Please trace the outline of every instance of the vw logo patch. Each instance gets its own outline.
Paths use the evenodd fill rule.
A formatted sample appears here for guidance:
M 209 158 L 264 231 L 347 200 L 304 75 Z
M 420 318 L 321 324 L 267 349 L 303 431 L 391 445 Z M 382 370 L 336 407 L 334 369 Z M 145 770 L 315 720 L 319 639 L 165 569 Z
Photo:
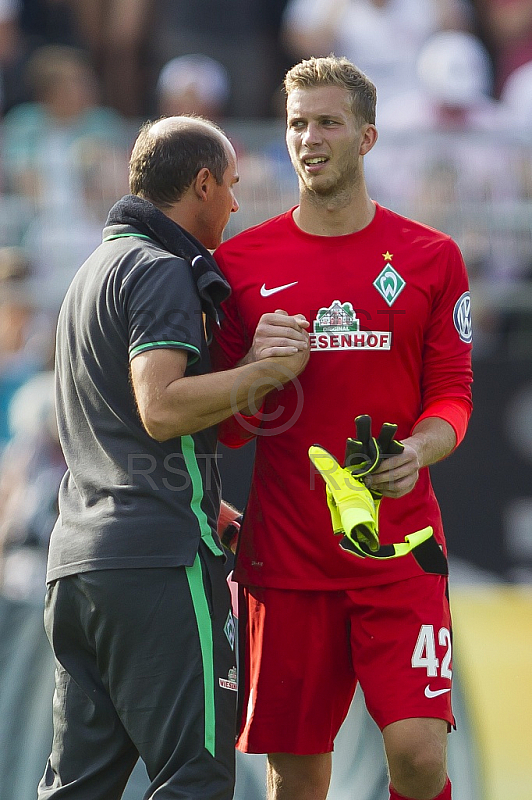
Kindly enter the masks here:
M 457 301 L 454 308 L 453 315 L 454 324 L 461 340 L 469 345 L 472 341 L 472 332 L 471 309 L 470 292 L 468 291 L 463 293 Z

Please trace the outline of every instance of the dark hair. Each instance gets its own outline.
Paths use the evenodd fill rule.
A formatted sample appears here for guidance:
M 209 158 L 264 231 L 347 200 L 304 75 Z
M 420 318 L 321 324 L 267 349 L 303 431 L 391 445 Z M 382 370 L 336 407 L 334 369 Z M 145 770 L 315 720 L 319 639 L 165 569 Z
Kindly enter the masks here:
M 376 88 L 369 78 L 350 61 L 344 57 L 330 56 L 317 58 L 313 57 L 302 61 L 294 66 L 286 73 L 284 81 L 284 88 L 287 95 L 295 89 L 301 89 L 332 85 L 341 87 L 350 92 L 352 100 L 352 109 L 355 116 L 365 123 L 375 124 L 376 102 Z
M 160 133 L 153 134 L 152 129 L 155 123 L 148 120 L 142 127 L 133 148 L 129 164 L 129 183 L 131 193 L 147 199 L 158 207 L 165 208 L 180 200 L 201 169 L 208 168 L 219 186 L 223 183 L 223 176 L 229 164 L 227 152 L 222 139 L 223 132 L 212 122 L 196 116 L 183 116 L 176 119 L 174 124 Z

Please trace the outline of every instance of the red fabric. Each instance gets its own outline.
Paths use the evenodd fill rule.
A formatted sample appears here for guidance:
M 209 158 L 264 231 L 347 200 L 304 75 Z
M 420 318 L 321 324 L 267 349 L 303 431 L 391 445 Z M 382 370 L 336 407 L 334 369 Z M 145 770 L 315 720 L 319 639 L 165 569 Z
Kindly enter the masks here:
M 244 589 L 248 610 L 248 626 L 246 632 L 246 674 L 241 733 L 237 745 L 240 750 L 253 753 L 287 752 L 303 755 L 332 751 L 335 737 L 347 713 L 358 679 L 369 711 L 380 729 L 400 719 L 415 717 L 441 718 L 454 725 L 451 704 L 451 627 L 449 605 L 445 595 L 447 582 L 442 576 L 425 575 L 388 586 L 384 593 L 380 586 L 345 592 L 309 592 L 250 587 Z M 422 657 L 431 652 L 438 660 L 437 675 L 423 662 L 416 665 L 415 651 Z M 427 686 L 434 694 L 427 698 Z
M 422 419 L 433 417 L 437 417 L 446 421 L 452 426 L 456 436 L 456 447 L 460 444 L 465 435 L 471 413 L 471 405 L 459 399 L 451 398 L 433 402 L 419 417 L 414 426 L 418 424 Z
M 438 796 L 432 799 L 434 800 L 452 800 L 451 787 L 451 783 L 448 777 L 445 787 Z M 390 784 L 390 800 L 411 800 L 396 792 Z
M 242 446 L 256 435 L 257 430 L 260 426 L 262 422 L 262 417 L 261 412 L 264 404 L 262 402 L 257 415 L 247 415 L 240 412 L 229 418 L 221 422 L 218 427 L 218 437 L 228 448 L 237 448 Z M 215 338 L 212 343 L 210 349 L 211 361 L 214 371 L 229 369 L 237 365 L 238 362 L 230 363 L 220 345 L 219 341 Z M 251 345 L 251 340 L 248 344 L 243 355 L 246 355 Z
M 234 292 L 223 306 L 227 316 L 219 332 L 213 356 L 216 368 L 232 368 L 248 353 L 260 315 L 282 308 L 291 314 L 303 313 L 311 323 L 312 351 L 308 365 L 297 381 L 267 395 L 261 425 L 257 430 L 255 467 L 234 577 L 244 584 L 303 589 L 336 589 L 381 584 L 423 574 L 412 555 L 386 562 L 359 558 L 341 550 L 333 534 L 322 479 L 311 469 L 307 448 L 318 442 L 343 463 L 346 438 L 354 434 L 354 418 L 361 414 L 370 414 L 377 432 L 385 421 L 398 424 L 398 439 L 407 437 L 423 409 L 444 398 L 457 398 L 470 406 L 471 361 L 468 328 L 459 331 L 461 302 L 469 289 L 461 253 L 450 237 L 376 205 L 376 215 L 366 229 L 341 237 L 314 236 L 299 230 L 289 212 L 234 237 L 217 250 L 216 257 Z M 383 498 L 380 509 L 380 534 L 382 544 L 402 541 L 407 534 L 432 524 L 438 542 L 444 546 L 441 518 L 427 468 L 422 470 L 414 491 L 399 499 Z M 321 330 L 325 309 L 330 309 L 328 326 L 333 325 L 335 302 L 352 305 L 359 330 L 327 336 Z M 395 288 L 395 298 L 390 306 L 374 284 L 390 262 L 397 273 L 383 282 L 384 289 Z
M 230 448 L 238 448 L 256 436 L 262 422 L 262 417 L 259 411 L 259 415 L 247 415 L 238 413 L 219 424 L 218 433 L 218 438 L 226 446 Z

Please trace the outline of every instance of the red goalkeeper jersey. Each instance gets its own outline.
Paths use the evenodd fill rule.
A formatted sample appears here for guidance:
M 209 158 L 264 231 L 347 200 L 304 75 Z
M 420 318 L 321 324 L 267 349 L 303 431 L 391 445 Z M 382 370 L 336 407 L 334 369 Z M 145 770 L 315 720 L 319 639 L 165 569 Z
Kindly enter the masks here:
M 217 370 L 233 367 L 248 353 L 260 315 L 282 308 L 290 314 L 303 313 L 310 322 L 311 352 L 309 363 L 297 380 L 267 395 L 257 436 L 254 472 L 234 575 L 240 583 L 291 589 L 331 590 L 391 582 L 422 573 L 412 555 L 385 561 L 361 559 L 343 551 L 332 531 L 323 482 L 309 462 L 308 447 L 317 442 L 343 463 L 346 438 L 355 435 L 355 416 L 371 414 L 375 434 L 384 422 L 397 423 L 399 440 L 408 436 L 423 409 L 436 400 L 451 398 L 471 403 L 471 322 L 467 275 L 459 249 L 449 236 L 378 206 L 371 224 L 357 233 L 336 237 L 310 235 L 297 228 L 291 211 L 243 232 L 221 245 L 215 256 L 233 291 L 224 308 L 226 317 L 212 350 Z M 380 509 L 380 543 L 403 542 L 405 535 L 432 524 L 438 543 L 445 545 L 440 512 L 426 467 L 412 492 L 399 499 L 383 498 Z M 239 446 L 250 437 L 249 428 L 233 418 L 220 426 L 219 439 L 229 446 Z

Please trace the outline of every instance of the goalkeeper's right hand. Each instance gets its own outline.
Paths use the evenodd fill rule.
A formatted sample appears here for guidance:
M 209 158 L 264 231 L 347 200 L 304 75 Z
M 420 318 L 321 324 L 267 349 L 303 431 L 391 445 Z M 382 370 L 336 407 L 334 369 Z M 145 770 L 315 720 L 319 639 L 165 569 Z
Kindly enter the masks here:
M 336 534 L 344 533 L 349 538 L 366 546 L 372 553 L 379 550 L 377 511 L 373 497 L 362 481 L 354 477 L 350 470 L 342 467 L 330 453 L 319 445 L 314 445 L 309 448 L 309 458 L 326 483 L 327 501 L 331 515 L 333 529 Z M 359 553 L 362 558 L 364 553 Z

